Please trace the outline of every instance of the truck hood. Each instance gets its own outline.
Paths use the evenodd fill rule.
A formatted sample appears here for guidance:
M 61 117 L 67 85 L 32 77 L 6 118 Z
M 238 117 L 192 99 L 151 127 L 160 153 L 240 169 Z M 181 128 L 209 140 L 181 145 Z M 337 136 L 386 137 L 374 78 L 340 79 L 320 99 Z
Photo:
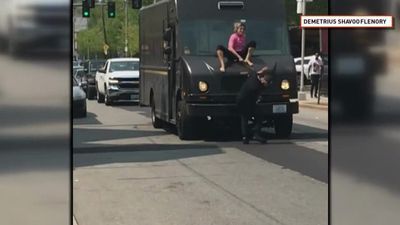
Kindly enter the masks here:
M 118 78 L 139 78 L 139 71 L 115 71 L 113 72 L 109 72 L 108 75 L 109 77 Z
M 210 88 L 209 89 L 208 94 L 237 94 L 250 71 L 257 71 L 266 66 L 271 69 L 271 84 L 267 91 L 269 95 L 283 95 L 280 87 L 282 80 L 289 80 L 291 84 L 290 95 L 294 97 L 297 96 L 296 87 L 296 73 L 292 55 L 275 55 L 273 56 L 254 56 L 252 60 L 254 66 L 250 67 L 241 63 L 234 63 L 226 66 L 224 74 L 219 71 L 220 66 L 216 56 L 186 56 L 182 57 L 183 67 L 184 71 L 183 82 L 190 88 L 190 92 L 194 94 L 199 94 L 197 85 L 199 81 L 204 81 L 208 83 Z
M 275 72 L 278 77 L 281 74 L 295 74 L 295 69 L 293 59 L 290 55 L 280 55 L 278 56 L 255 56 L 251 61 L 255 64 L 251 67 L 250 67 L 242 63 L 234 63 L 230 65 L 226 64 L 226 71 L 223 75 L 234 75 L 247 74 L 254 69 L 256 71 L 267 65 L 269 69 L 276 68 Z M 194 76 L 199 75 L 217 75 L 222 73 L 218 71 L 220 67 L 218 60 L 215 56 L 186 56 L 182 58 L 182 59 L 189 73 L 190 73 Z

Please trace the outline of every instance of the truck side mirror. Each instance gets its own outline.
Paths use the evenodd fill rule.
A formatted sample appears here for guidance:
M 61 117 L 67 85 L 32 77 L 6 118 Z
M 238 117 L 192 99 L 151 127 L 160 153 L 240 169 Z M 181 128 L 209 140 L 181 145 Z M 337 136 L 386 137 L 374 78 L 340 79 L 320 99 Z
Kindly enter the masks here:
M 140 0 L 132 0 L 132 8 L 135 9 L 140 9 L 142 6 L 142 1 Z
M 170 42 L 171 40 L 171 28 L 167 28 L 164 32 L 163 36 L 163 40 L 167 42 Z

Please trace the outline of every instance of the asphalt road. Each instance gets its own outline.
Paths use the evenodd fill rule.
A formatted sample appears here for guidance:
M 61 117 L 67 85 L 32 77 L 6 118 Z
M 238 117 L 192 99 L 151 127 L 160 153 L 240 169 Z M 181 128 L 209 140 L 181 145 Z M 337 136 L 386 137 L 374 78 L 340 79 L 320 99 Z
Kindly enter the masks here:
M 265 145 L 254 143 L 243 145 L 239 139 L 234 137 L 224 137 L 224 130 L 209 129 L 205 136 L 193 141 L 180 141 L 172 127 L 166 129 L 154 129 L 151 124 L 149 109 L 132 104 L 121 104 L 109 107 L 94 101 L 88 101 L 88 118 L 74 119 L 73 124 L 74 168 L 74 200 L 73 207 L 76 220 L 78 225 L 105 224 L 273 224 L 319 225 L 328 223 L 328 111 L 304 108 L 295 118 L 294 132 L 291 139 L 285 140 L 275 138 L 272 129 L 264 130 L 271 141 Z

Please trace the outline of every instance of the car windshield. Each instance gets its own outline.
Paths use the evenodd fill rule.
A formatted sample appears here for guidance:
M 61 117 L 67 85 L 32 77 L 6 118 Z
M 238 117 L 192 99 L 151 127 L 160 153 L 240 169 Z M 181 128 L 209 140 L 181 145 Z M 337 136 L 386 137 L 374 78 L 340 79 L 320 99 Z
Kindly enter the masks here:
M 218 45 L 223 45 L 227 47 L 229 38 L 232 33 L 232 21 L 216 20 L 194 20 L 192 21 L 182 21 L 180 28 L 180 32 L 183 43 L 183 53 L 187 55 L 215 55 L 215 50 Z M 288 44 L 287 31 L 283 21 L 246 20 L 246 41 L 248 42 L 252 40 L 258 44 L 254 54 L 257 55 L 265 55 L 288 54 Z
M 104 66 L 104 61 L 98 61 L 96 62 L 91 62 L 90 66 L 91 66 L 90 70 L 92 71 L 90 72 L 95 72 L 97 71 Z
M 110 66 L 110 70 L 111 72 L 116 71 L 134 71 L 139 70 L 139 62 L 137 61 L 113 61 L 115 62 L 111 62 Z

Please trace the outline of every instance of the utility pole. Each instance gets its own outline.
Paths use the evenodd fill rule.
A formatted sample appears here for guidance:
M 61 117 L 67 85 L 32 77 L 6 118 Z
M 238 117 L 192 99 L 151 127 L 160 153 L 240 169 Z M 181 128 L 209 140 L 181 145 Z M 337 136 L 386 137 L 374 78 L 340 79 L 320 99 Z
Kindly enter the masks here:
M 302 29 L 301 38 L 301 67 L 300 86 L 300 91 L 298 95 L 300 101 L 301 100 L 306 100 L 306 95 L 304 91 L 304 64 L 305 46 L 305 28 L 300 28 Z M 301 13 L 304 16 L 306 13 L 306 1 L 310 1 L 311 2 L 313 0 L 297 0 L 298 4 L 298 8 L 297 12 L 299 12 L 299 6 L 301 6 Z
M 105 45 L 108 46 L 108 42 L 107 38 L 106 29 L 104 15 L 104 6 L 102 3 L 101 7 L 102 7 L 101 11 L 102 17 L 103 28 L 104 40 Z M 105 55 L 107 55 L 106 53 L 105 51 Z

